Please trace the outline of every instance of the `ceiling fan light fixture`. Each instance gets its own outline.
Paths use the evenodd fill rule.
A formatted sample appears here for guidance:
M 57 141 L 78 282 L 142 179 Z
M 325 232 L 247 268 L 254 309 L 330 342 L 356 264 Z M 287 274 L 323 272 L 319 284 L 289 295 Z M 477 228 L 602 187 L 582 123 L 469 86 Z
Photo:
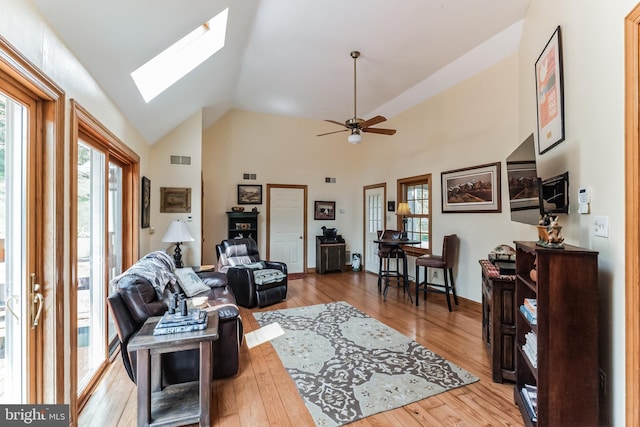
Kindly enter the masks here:
M 356 144 L 358 144 L 362 142 L 362 137 L 359 131 L 360 130 L 354 129 L 350 135 L 348 137 L 348 142 L 355 145 Z

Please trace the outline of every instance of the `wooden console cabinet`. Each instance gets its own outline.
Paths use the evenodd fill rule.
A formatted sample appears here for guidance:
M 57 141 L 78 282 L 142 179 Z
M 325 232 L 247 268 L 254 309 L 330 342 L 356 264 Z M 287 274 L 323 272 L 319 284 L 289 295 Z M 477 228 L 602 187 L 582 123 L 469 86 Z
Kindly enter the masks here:
M 343 238 L 338 235 L 335 241 L 325 241 L 323 236 L 316 236 L 316 272 L 319 274 L 323 274 L 328 271 L 339 271 L 344 272 L 346 252 L 346 244 Z
M 517 348 L 516 365 L 516 384 L 514 388 L 514 397 L 522 415 L 526 426 L 599 426 L 598 308 L 598 252 L 568 245 L 561 249 L 549 249 L 538 246 L 533 242 L 516 242 L 516 341 Z M 537 423 L 529 414 L 521 391 L 525 385 L 537 386 Z M 537 300 L 537 322 L 531 322 L 519 310 L 525 298 Z M 524 349 L 527 335 L 535 338 L 537 352 Z M 530 272 L 536 266 L 537 280 L 532 279 Z M 531 362 L 531 357 L 537 360 L 537 365 Z
M 479 260 L 482 271 L 482 335 L 490 358 L 493 381 L 501 383 L 505 380 L 516 382 L 516 370 L 515 361 L 516 353 L 515 336 L 516 332 L 515 315 L 516 311 L 515 304 L 515 275 L 501 275 L 498 269 L 488 260 Z

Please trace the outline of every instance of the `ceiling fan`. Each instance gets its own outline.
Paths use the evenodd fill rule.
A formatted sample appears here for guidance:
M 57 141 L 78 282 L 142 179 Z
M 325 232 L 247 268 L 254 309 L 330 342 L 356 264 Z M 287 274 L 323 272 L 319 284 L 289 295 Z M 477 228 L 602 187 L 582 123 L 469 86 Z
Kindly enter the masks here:
M 320 134 L 316 136 L 322 136 L 347 131 L 352 131 L 348 138 L 348 142 L 354 144 L 359 144 L 362 140 L 361 132 L 365 132 L 389 135 L 393 135 L 396 133 L 396 129 L 373 128 L 371 126 L 381 123 L 387 120 L 385 117 L 378 115 L 367 120 L 362 119 L 357 117 L 356 106 L 357 99 L 356 80 L 356 60 L 360 55 L 360 51 L 352 51 L 350 54 L 354 61 L 354 114 L 353 118 L 347 119 L 344 123 L 332 120 L 324 120 L 344 127 L 346 129 Z

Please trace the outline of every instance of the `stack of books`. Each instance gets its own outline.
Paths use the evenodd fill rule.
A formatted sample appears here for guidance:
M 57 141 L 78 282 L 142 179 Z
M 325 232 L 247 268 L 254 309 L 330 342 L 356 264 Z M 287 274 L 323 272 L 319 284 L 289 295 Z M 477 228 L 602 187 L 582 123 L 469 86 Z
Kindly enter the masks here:
M 524 303 L 520 306 L 520 310 L 527 320 L 533 325 L 537 325 L 537 299 L 525 298 Z
M 523 398 L 527 411 L 533 422 L 537 422 L 537 387 L 529 384 L 525 384 L 523 388 L 521 388 L 521 394 Z
M 537 337 L 535 333 L 530 331 L 525 334 L 525 343 L 522 347 L 523 350 L 530 362 L 533 367 L 537 369 Z
M 207 311 L 196 308 L 188 311 L 186 315 L 183 315 L 178 312 L 172 314 L 168 312 L 165 313 L 157 324 L 154 329 L 153 335 L 160 335 L 201 330 L 207 329 Z

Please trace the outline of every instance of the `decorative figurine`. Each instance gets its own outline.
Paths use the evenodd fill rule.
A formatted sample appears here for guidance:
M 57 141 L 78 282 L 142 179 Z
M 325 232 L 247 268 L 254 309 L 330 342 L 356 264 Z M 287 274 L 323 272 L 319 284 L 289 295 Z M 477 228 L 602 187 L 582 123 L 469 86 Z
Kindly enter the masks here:
M 538 235 L 539 239 L 536 243 L 537 245 L 550 248 L 555 248 L 559 249 L 564 248 L 564 238 L 561 234 L 562 227 L 559 224 L 557 215 L 552 215 L 548 212 L 545 212 L 540 218 L 538 227 Z

